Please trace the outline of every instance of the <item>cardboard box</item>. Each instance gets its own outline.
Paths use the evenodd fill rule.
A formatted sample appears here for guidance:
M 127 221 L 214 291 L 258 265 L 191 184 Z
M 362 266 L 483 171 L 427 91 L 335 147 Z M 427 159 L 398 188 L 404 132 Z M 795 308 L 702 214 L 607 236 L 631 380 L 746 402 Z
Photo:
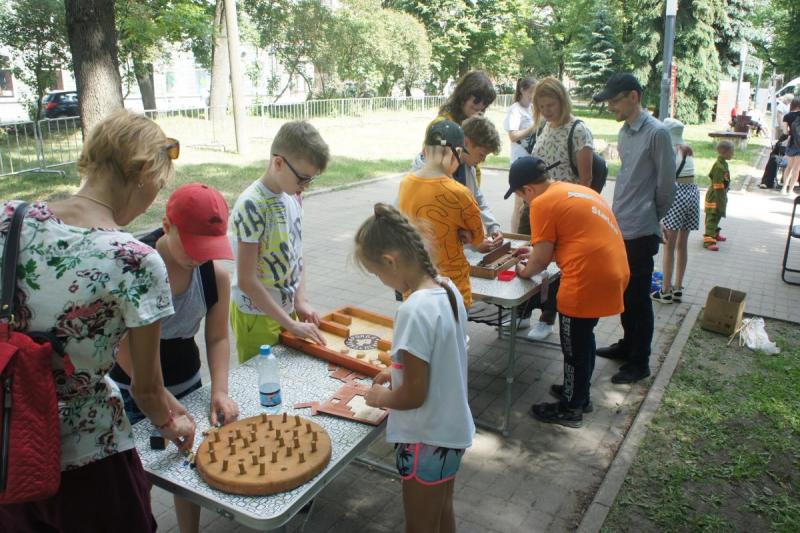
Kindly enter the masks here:
M 724 334 L 730 336 L 739 328 L 742 322 L 745 305 L 746 293 L 723 287 L 715 286 L 709 292 L 702 318 L 701 327 L 704 329 Z

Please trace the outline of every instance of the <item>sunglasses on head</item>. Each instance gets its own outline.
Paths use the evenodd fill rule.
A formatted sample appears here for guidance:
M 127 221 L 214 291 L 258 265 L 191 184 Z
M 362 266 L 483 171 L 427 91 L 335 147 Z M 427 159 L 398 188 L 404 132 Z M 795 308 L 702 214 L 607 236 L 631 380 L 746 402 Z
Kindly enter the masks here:
M 166 138 L 167 143 L 165 147 L 165 150 L 168 156 L 171 160 L 175 160 L 179 158 L 180 152 L 180 144 L 178 140 L 173 138 Z
M 292 172 L 295 176 L 298 181 L 298 184 L 302 186 L 311 185 L 309 184 L 320 175 L 311 176 L 303 175 L 297 172 L 297 171 L 285 157 L 279 154 L 273 154 L 274 157 L 279 157 L 285 162 L 287 166 Z

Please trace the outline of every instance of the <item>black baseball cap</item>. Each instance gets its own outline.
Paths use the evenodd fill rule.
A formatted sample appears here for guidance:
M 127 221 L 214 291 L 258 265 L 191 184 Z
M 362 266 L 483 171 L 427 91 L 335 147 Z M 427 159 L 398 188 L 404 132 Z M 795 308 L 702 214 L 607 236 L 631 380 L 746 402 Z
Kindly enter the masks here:
M 443 120 L 432 125 L 427 131 L 425 139 L 425 145 L 430 146 L 446 146 L 453 149 L 457 148 L 461 148 L 464 153 L 469 153 L 465 147 L 465 138 L 463 130 L 457 123 L 449 120 Z
M 637 79 L 632 73 L 618 73 L 611 76 L 607 81 L 603 90 L 599 93 L 593 96 L 593 101 L 599 102 L 608 100 L 623 92 L 630 91 L 636 91 L 640 94 L 644 91 Z
M 509 172 L 509 190 L 504 194 L 504 199 L 508 199 L 517 190 L 525 185 L 541 183 L 545 181 L 548 171 L 560 164 L 560 161 L 548 166 L 545 163 L 541 158 L 533 156 L 526 156 L 517 159 L 511 166 Z

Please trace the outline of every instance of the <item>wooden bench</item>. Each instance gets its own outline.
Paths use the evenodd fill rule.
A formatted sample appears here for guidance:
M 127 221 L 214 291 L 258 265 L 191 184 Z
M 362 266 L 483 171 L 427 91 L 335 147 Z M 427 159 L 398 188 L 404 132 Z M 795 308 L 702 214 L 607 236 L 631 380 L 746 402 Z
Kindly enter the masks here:
M 747 148 L 749 133 L 747 132 L 723 131 L 717 131 L 708 133 L 714 143 L 720 140 L 729 140 L 733 142 L 737 150 L 742 150 Z

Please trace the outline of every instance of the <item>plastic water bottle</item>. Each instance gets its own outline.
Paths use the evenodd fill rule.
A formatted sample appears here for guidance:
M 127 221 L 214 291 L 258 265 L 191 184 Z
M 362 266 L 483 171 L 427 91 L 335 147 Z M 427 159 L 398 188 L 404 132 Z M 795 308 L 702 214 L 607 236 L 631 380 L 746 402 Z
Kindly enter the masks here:
M 273 354 L 270 345 L 262 345 L 260 349 L 258 369 L 259 369 L 259 383 L 260 403 L 266 407 L 273 407 L 281 403 L 280 375 L 277 360 Z

